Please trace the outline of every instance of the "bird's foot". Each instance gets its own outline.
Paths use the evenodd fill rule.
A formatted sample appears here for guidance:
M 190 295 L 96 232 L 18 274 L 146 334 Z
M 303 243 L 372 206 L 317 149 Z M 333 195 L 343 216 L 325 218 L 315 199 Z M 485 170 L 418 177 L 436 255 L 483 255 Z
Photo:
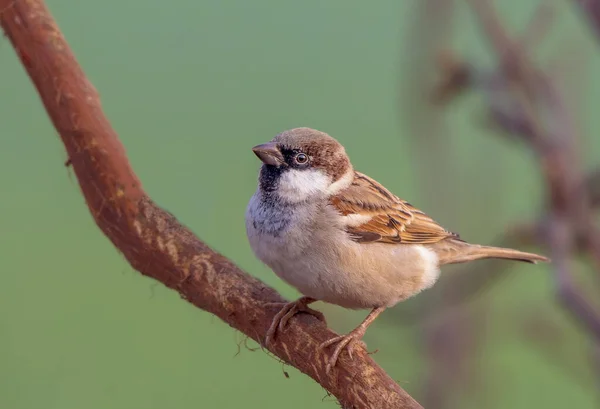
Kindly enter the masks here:
M 308 304 L 316 301 L 315 299 L 308 297 L 303 297 L 295 301 L 287 303 L 268 303 L 264 306 L 276 306 L 281 308 L 279 312 L 274 317 L 265 337 L 265 346 L 268 346 L 274 338 L 277 331 L 282 332 L 290 318 L 300 312 L 304 312 L 312 315 L 326 324 L 325 316 L 320 312 L 308 307 Z
M 338 336 L 324 342 L 319 346 L 322 350 L 332 345 L 337 344 L 332 355 L 329 360 L 326 366 L 326 374 L 333 368 L 337 362 L 339 356 L 344 349 L 346 349 L 351 360 L 353 357 L 353 349 L 360 344 L 364 347 L 366 346 L 362 340 L 366 328 L 359 327 L 346 335 Z

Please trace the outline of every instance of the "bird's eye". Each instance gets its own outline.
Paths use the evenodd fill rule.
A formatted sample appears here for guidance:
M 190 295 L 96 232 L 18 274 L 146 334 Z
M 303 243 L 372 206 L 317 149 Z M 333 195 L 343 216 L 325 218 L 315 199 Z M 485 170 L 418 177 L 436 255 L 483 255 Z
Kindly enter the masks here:
M 296 163 L 300 164 L 304 164 L 308 161 L 308 157 L 306 154 L 302 153 L 298 153 L 295 157 L 295 159 Z

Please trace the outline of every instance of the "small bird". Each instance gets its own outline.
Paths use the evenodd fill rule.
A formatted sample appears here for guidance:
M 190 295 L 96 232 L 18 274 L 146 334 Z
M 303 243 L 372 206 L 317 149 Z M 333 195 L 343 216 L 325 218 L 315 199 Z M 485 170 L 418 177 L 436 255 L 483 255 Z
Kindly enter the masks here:
M 309 307 L 310 302 L 322 301 L 350 309 L 371 309 L 370 313 L 360 325 L 346 335 L 335 337 L 321 344 L 321 349 L 336 345 L 326 367 L 327 372 L 335 365 L 341 352 L 346 348 L 350 357 L 355 344 L 361 341 L 368 327 L 384 310 L 429 288 L 438 280 L 441 265 L 491 258 L 509 259 L 532 263 L 550 260 L 542 256 L 510 249 L 469 244 L 456 234 L 445 229 L 424 213 L 393 194 L 378 182 L 354 169 L 343 146 L 328 134 L 309 128 L 295 128 L 276 135 L 270 142 L 256 146 L 252 150 L 263 163 L 260 170 L 257 190 L 249 201 L 246 213 L 246 227 L 249 243 L 255 255 L 281 278 L 305 296 L 283 305 L 267 332 L 265 344 L 271 342 L 277 330 L 283 330 L 288 320 L 298 312 L 307 312 L 324 321 L 323 314 Z

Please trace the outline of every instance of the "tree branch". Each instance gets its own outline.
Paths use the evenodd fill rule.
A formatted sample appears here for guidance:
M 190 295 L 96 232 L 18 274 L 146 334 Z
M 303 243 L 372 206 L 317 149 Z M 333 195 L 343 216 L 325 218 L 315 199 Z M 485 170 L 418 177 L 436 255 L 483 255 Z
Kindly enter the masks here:
M 159 207 L 147 196 L 129 163 L 124 148 L 103 112 L 97 92 L 85 76 L 50 13 L 41 0 L 0 0 L 0 22 L 34 84 L 53 123 L 60 135 L 69 156 L 68 162 L 73 168 L 90 211 L 99 227 L 135 269 L 177 291 L 190 303 L 217 316 L 230 325 L 260 343 L 277 310 L 264 308 L 265 303 L 283 301 L 277 292 L 244 272 L 223 256 L 213 251 L 173 216 Z M 343 357 L 329 375 L 325 374 L 326 353 L 318 351 L 318 345 L 335 334 L 313 317 L 303 314 L 296 317 L 286 331 L 280 334 L 269 351 L 314 379 L 332 394 L 347 408 L 421 408 L 419 404 L 403 390 L 369 357 L 364 349 L 356 352 L 353 360 Z
M 500 68 L 490 77 L 502 83 L 508 94 L 501 96 L 509 100 L 498 103 L 493 99 L 499 95 L 493 92 L 489 100 L 491 117 L 499 127 L 523 139 L 538 156 L 542 175 L 545 179 L 547 194 L 547 214 L 540 224 L 545 230 L 540 240 L 550 249 L 553 262 L 558 297 L 569 311 L 599 343 L 600 341 L 600 314 L 584 296 L 582 290 L 575 287 L 571 280 L 572 273 L 569 263 L 578 242 L 600 270 L 600 229 L 595 225 L 592 212 L 594 203 L 593 188 L 594 174 L 587 178 L 579 168 L 578 141 L 571 115 L 556 84 L 538 68 L 522 46 L 517 41 L 513 41 L 502 25 L 489 0 L 467 0 L 500 62 Z M 506 104 L 512 107 L 505 111 Z

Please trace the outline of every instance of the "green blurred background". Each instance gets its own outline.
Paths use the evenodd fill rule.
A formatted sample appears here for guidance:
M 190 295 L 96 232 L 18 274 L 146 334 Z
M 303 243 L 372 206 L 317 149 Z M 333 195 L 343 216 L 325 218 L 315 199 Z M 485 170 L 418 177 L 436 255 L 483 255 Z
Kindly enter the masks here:
M 268 1 L 123 0 L 91 1 L 48 0 L 49 6 L 87 74 L 101 95 L 103 106 L 126 147 L 132 164 L 150 195 L 217 250 L 291 299 L 298 295 L 255 259 L 246 241 L 243 218 L 246 204 L 255 188 L 259 164 L 249 148 L 291 127 L 310 126 L 330 133 L 344 144 L 356 166 L 470 241 L 490 243 L 512 223 L 533 218 L 539 212 L 543 193 L 534 157 L 527 149 L 481 126 L 481 97 L 469 95 L 440 112 L 421 110 L 425 89 L 419 88 L 419 74 L 429 63 L 424 58 L 424 35 L 438 29 L 438 22 L 421 18 L 421 0 L 363 2 L 343 0 Z M 335 408 L 338 404 L 315 382 L 264 353 L 244 348 L 244 337 L 214 317 L 189 305 L 173 292 L 132 270 L 97 228 L 89 214 L 72 171 L 63 166 L 66 154 L 8 40 L 0 40 L 0 198 L 0 409 L 64 409 L 235 408 Z M 412 396 L 429 407 L 466 408 L 598 408 L 600 368 L 592 357 L 592 342 L 556 302 L 551 270 L 546 266 L 515 265 L 507 276 L 456 311 L 408 321 L 403 313 L 415 312 L 415 300 L 388 311 L 368 330 L 365 341 L 378 352 L 374 357 Z M 600 77 L 586 74 L 600 71 L 600 51 L 586 24 L 569 2 L 554 2 L 557 21 L 538 52 L 540 61 L 559 72 L 570 93 L 582 134 L 595 136 L 600 129 L 600 117 L 595 113 L 600 102 Z M 447 44 L 471 60 L 489 66 L 492 58 L 471 14 L 460 2 L 444 20 L 455 22 Z M 499 6 L 507 26 L 518 29 L 527 23 L 537 1 L 503 0 Z M 320 304 L 334 330 L 349 331 L 367 314 Z M 585 166 L 590 168 L 600 153 L 598 137 L 584 137 Z M 583 265 L 577 281 L 584 284 L 591 272 Z M 420 303 L 439 302 L 433 295 L 423 294 Z M 444 285 L 452 286 L 450 272 Z

